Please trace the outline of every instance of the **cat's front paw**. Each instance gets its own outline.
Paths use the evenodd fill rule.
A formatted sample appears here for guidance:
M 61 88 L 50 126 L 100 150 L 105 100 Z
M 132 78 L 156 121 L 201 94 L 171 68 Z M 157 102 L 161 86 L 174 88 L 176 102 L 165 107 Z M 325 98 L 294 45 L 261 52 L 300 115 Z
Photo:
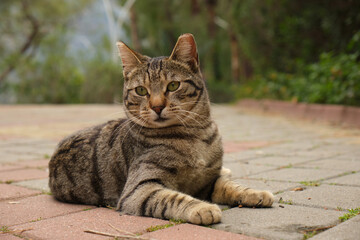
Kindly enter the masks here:
M 274 201 L 274 197 L 273 194 L 267 191 L 261 191 L 257 190 L 249 189 L 246 192 L 246 194 L 241 196 L 239 203 L 240 204 L 244 206 L 251 207 L 271 207 Z
M 217 205 L 213 204 L 203 203 L 201 203 L 196 205 L 189 210 L 188 218 L 188 222 L 195 224 L 202 225 L 208 225 L 217 223 L 221 221 L 221 211 L 219 207 Z

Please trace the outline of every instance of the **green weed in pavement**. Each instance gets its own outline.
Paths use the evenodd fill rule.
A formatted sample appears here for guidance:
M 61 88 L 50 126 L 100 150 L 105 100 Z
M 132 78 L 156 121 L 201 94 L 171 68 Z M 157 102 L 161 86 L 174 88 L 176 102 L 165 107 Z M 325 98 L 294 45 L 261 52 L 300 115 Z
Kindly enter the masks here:
M 348 213 L 347 213 L 340 217 L 338 218 L 342 221 L 340 222 L 343 222 L 350 219 L 350 218 L 355 217 L 355 216 L 360 214 L 360 207 L 358 208 L 352 209 L 348 209 Z

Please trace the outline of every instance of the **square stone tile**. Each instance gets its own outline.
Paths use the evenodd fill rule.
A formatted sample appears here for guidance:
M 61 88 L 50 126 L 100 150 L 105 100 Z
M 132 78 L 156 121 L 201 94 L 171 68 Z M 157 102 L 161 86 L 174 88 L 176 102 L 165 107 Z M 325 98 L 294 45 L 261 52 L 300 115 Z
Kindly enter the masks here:
M 347 185 L 360 186 L 360 172 L 352 174 L 350 174 L 343 176 L 326 180 L 325 183 L 334 184 L 340 184 Z
M 307 181 L 316 181 L 335 176 L 342 174 L 345 171 L 337 170 L 333 170 L 311 169 L 307 169 L 297 168 L 291 167 L 293 168 L 285 168 L 257 174 L 251 175 L 250 178 L 257 179 L 273 180 L 290 181 L 296 182 Z
M 46 192 L 46 193 L 50 192 L 50 187 L 49 189 L 48 183 L 49 179 L 47 178 L 43 179 L 39 179 L 23 181 L 17 182 L 12 184 L 19 186 L 22 186 L 28 188 L 43 191 L 41 192 Z
M 316 207 L 337 209 L 339 207 L 343 209 L 347 209 L 360 207 L 360 187 L 338 186 L 332 185 L 322 184 L 317 187 L 303 187 L 307 188 L 302 191 L 288 191 L 277 195 L 277 199 L 281 197 L 285 201 L 292 200 L 293 204 L 300 205 L 304 205 Z
M 40 196 L 29 197 L 17 200 L 18 204 L 11 204 L 7 202 L 0 202 L 0 226 L 10 226 L 46 219 L 52 217 L 66 214 L 81 211 L 84 209 L 93 208 L 92 206 L 82 205 L 69 204 L 60 202 L 55 200 L 52 196 L 44 195 L 38 195 Z
M 360 223 L 360 215 L 357 216 L 352 218 L 353 219 L 348 220 L 345 222 L 340 224 L 335 227 L 316 235 L 312 238 L 310 239 L 315 240 L 319 240 L 340 239 L 349 239 L 347 240 L 355 239 L 359 239 L 360 233 L 360 227 L 359 229 Z
M 317 227 L 335 225 L 339 223 L 339 217 L 344 213 L 338 211 L 290 205 L 284 205 L 284 208 L 280 208 L 278 204 L 274 204 L 272 208 L 233 208 L 229 210 L 223 211 L 222 222 L 219 224 L 211 225 L 216 229 L 238 233 L 266 239 L 294 239 L 299 240 L 303 239 L 303 235 L 302 231 L 311 227 Z
M 329 169 L 335 170 L 354 171 L 360 171 L 360 161 L 354 160 L 337 159 L 336 157 L 329 159 L 325 159 L 314 161 L 309 162 L 297 165 L 297 166 L 302 167 L 310 168 Z
M 234 162 L 228 163 L 230 162 L 225 162 L 224 161 L 223 166 L 231 170 L 233 179 L 234 178 L 237 178 L 246 176 L 262 172 L 273 169 L 276 169 L 273 167 L 266 166 L 253 164 L 248 164 L 240 162 Z
M 267 146 L 271 144 L 270 142 L 260 141 L 254 141 L 238 142 L 228 141 L 223 143 L 224 151 L 225 153 L 229 153 L 238 152 L 244 151 L 249 149 L 260 148 Z
M 95 208 L 97 209 L 88 210 L 56 217 L 36 222 L 24 224 L 16 227 L 19 228 L 34 228 L 31 231 L 25 232 L 21 236 L 28 238 L 39 239 L 56 239 L 60 240 L 77 239 L 111 239 L 111 237 L 104 236 L 83 232 L 87 230 L 98 231 L 113 234 L 120 234 L 109 225 L 109 224 L 123 231 L 134 233 L 146 233 L 146 229 L 152 226 L 163 225 L 169 223 L 168 221 L 153 218 L 130 216 L 120 216 L 119 212 L 104 208 Z
M 255 159 L 264 156 L 261 150 L 247 150 L 245 151 L 239 152 L 225 153 L 223 157 L 223 161 L 226 162 L 233 162 L 244 161 L 246 162 L 251 159 Z
M 245 187 L 249 187 L 253 189 L 260 190 L 266 190 L 272 192 L 273 194 L 297 187 L 298 185 L 299 187 L 299 183 L 282 182 L 272 181 L 257 180 L 245 179 L 236 179 L 237 180 L 233 180 Z
M 286 166 L 293 165 L 309 161 L 310 159 L 306 157 L 298 156 L 266 156 L 268 157 L 256 158 L 258 159 L 249 160 L 248 162 L 252 164 L 259 164 L 267 166 L 273 166 L 282 167 Z
M 15 186 L 8 184 L 0 184 L 0 201 L 7 200 L 15 199 L 23 197 L 32 196 L 42 193 L 39 191 L 33 190 L 17 186 Z

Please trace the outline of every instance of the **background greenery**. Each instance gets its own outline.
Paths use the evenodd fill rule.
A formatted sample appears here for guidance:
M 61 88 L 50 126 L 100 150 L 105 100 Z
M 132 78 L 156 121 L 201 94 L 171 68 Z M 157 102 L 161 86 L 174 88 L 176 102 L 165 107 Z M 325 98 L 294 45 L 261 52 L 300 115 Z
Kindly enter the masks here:
M 245 0 L 239 1 L 221 0 L 136 0 L 80 0 L 76 1 L 24 0 L 1 0 L 0 5 L 0 30 L 2 34 L 0 41 L 0 101 L 5 102 L 32 103 L 108 103 L 121 101 L 121 86 L 122 82 L 120 61 L 115 58 L 116 52 L 114 41 L 120 38 L 138 51 L 150 56 L 169 55 L 179 35 L 190 31 L 196 36 L 202 69 L 213 102 L 227 102 L 242 98 L 268 98 L 303 102 L 360 105 L 360 1 L 352 0 Z M 80 47 L 74 43 L 74 38 L 82 29 L 90 27 L 101 21 L 101 17 L 107 20 L 102 27 L 97 27 L 95 31 L 82 33 L 93 48 Z M 94 9 L 104 12 L 101 16 L 92 16 Z

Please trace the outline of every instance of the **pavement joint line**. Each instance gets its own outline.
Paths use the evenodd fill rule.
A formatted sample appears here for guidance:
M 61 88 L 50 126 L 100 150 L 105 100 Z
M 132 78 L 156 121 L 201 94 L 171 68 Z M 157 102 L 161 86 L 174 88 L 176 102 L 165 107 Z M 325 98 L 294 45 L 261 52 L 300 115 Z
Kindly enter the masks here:
M 51 219 L 57 218 L 60 217 L 67 216 L 83 212 L 85 208 L 87 210 L 85 211 L 90 211 L 100 207 L 92 206 L 87 206 L 87 208 L 84 204 L 84 208 L 84 209 L 74 211 L 72 212 L 65 213 L 54 216 L 43 218 L 42 217 L 38 220 L 36 220 L 36 222 L 45 221 Z M 8 227 L 14 227 L 34 222 L 35 221 L 31 221 L 24 223 L 20 223 L 12 225 L 8 225 Z M 45 195 L 43 194 L 38 194 L 41 195 Z
M 300 183 L 301 181 L 282 180 L 274 179 L 257 178 L 253 178 L 250 176 L 256 175 L 260 173 L 264 173 L 269 172 L 276 170 L 280 170 L 285 169 L 287 168 L 282 168 L 278 169 L 271 169 L 260 172 L 252 173 L 245 176 L 243 176 L 247 178 L 246 179 L 254 180 L 271 181 L 269 180 L 275 181 L 293 183 Z M 318 180 L 308 180 L 305 182 L 309 182 L 313 181 L 318 182 L 323 182 L 332 179 L 336 178 L 353 174 L 357 173 L 358 172 L 351 173 L 353 172 L 346 171 L 346 172 L 328 177 L 325 177 Z M 317 170 L 317 168 L 296 168 L 292 167 L 290 168 L 299 169 L 312 169 Z M 320 168 L 319 170 L 325 170 Z M 234 178 L 234 180 L 237 179 L 239 178 Z M 241 176 L 240 178 L 242 178 Z
M 265 155 L 260 155 L 258 156 L 241 159 L 229 160 L 223 162 L 231 163 L 238 162 L 244 162 L 242 163 L 249 161 L 251 162 L 251 160 L 256 160 L 260 158 L 277 157 L 288 157 L 290 158 L 295 156 L 291 155 L 273 154 L 263 154 Z M 300 162 L 292 165 L 297 165 L 307 163 L 309 163 L 322 160 L 331 159 L 336 158 L 334 157 L 338 156 L 342 154 L 334 154 L 336 155 L 322 157 L 309 160 L 305 160 L 304 162 Z M 239 153 L 244 152 L 247 150 L 238 152 Z M 274 166 L 278 166 L 276 165 L 271 165 Z M 302 151 L 304 150 L 301 150 L 298 152 Z M 226 153 L 225 155 L 227 155 Z M 227 157 L 229 157 L 228 155 Z M 259 165 L 261 165 L 260 163 Z
M 325 211 L 329 211 L 345 212 L 346 214 L 347 210 L 346 212 L 347 209 L 344 209 L 340 210 L 337 208 L 325 206 L 321 206 L 309 205 L 306 204 L 293 202 L 293 201 L 294 200 L 290 199 L 292 202 L 291 204 L 283 203 L 282 203 L 278 201 L 276 203 L 280 205 L 285 205 L 299 206 L 309 208 L 320 209 Z M 287 199 L 282 199 L 285 201 L 287 201 Z
M 18 197 L 13 197 L 2 199 L 0 201 L 1 202 L 14 201 L 28 198 L 28 197 L 32 197 L 41 195 L 45 195 L 44 193 L 40 192 L 41 193 L 36 193 L 28 195 L 26 195 L 26 197 L 22 196 Z M 30 189 L 29 187 L 28 189 Z

